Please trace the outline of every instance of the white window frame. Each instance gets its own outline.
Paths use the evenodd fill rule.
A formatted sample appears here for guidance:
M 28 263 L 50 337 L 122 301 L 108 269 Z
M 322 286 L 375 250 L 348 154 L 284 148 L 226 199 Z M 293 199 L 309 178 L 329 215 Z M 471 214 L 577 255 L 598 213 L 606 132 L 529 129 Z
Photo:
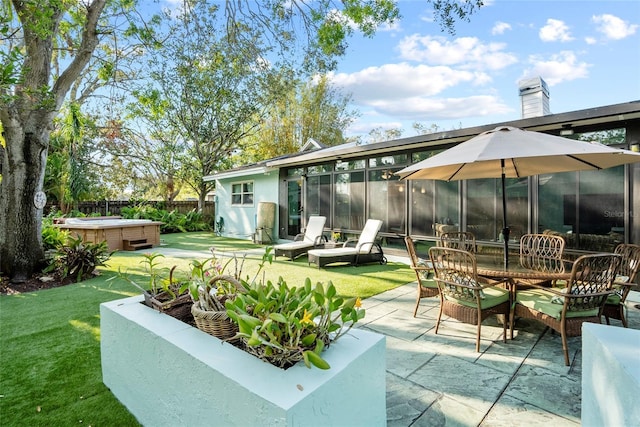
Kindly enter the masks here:
M 231 183 L 231 206 L 254 206 L 254 181 L 240 181 Z M 250 191 L 245 188 L 249 183 L 251 187 Z M 237 186 L 239 186 L 240 190 L 239 192 L 235 192 Z M 236 202 L 237 197 L 241 198 L 240 199 L 240 203 Z

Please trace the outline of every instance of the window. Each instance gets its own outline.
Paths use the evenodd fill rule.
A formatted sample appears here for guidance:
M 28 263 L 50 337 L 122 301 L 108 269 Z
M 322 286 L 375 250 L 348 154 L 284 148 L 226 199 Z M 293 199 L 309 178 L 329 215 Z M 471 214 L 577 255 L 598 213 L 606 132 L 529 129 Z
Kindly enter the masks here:
M 305 207 L 307 215 L 321 215 L 327 217 L 327 226 L 330 226 L 331 222 L 331 199 L 332 191 L 331 174 L 325 174 L 323 175 L 309 176 L 306 181 L 307 188 L 306 193 L 306 202 Z
M 333 229 L 345 230 L 362 230 L 365 220 L 364 198 L 365 194 L 365 175 L 363 170 L 359 172 L 352 172 L 335 174 L 334 215 Z
M 383 220 L 381 232 L 390 232 L 398 234 L 405 234 L 405 220 L 406 200 L 405 190 L 406 186 L 405 181 L 400 181 L 398 176 L 393 173 L 400 169 L 396 168 L 392 169 L 381 169 L 369 171 L 368 192 L 369 218 Z
M 231 199 L 232 205 L 241 205 L 245 206 L 249 205 L 253 205 L 253 182 L 243 182 L 241 183 L 236 183 L 232 184 L 231 191 Z
M 411 188 L 410 194 L 411 212 L 411 228 L 409 234 L 421 236 L 436 236 L 436 225 L 440 224 L 453 225 L 459 225 L 459 181 L 453 181 L 449 182 L 436 180 L 414 180 L 410 182 Z

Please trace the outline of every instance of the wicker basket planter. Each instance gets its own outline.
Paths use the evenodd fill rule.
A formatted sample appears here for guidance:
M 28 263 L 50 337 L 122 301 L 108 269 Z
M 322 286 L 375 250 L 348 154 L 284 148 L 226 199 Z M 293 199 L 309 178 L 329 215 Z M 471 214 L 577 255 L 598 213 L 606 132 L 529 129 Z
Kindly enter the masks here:
M 238 339 L 232 339 L 238 331 L 238 325 L 232 322 L 228 316 L 225 307 L 226 300 L 235 298 L 235 293 L 227 293 L 219 295 L 210 293 L 211 289 L 220 286 L 225 286 L 226 291 L 242 292 L 246 290 L 239 281 L 232 276 L 226 275 L 219 275 L 211 279 L 206 287 L 202 286 L 199 292 L 199 299 L 192 304 L 191 311 L 197 328 L 211 335 L 223 340 L 238 342 Z
M 191 310 L 193 302 L 189 294 L 187 293 L 181 295 L 176 298 L 172 298 L 168 293 L 164 292 L 154 296 L 149 293 L 144 293 L 144 304 L 150 307 L 184 322 L 193 325 L 194 323 L 194 319 Z
M 191 305 L 191 313 L 198 329 L 222 340 L 230 340 L 235 336 L 238 331 L 238 325 L 232 322 L 225 311 L 217 311 L 203 310 L 200 305 L 200 302 L 196 302 Z

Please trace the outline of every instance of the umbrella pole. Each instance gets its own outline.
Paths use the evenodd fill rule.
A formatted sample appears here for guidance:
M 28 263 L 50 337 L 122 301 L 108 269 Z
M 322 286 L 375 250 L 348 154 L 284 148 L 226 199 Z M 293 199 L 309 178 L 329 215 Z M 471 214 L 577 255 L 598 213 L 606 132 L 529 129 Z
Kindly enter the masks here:
M 506 196 L 505 173 L 505 163 L 504 159 L 501 159 L 501 163 L 502 173 L 501 177 L 502 189 L 502 195 L 503 217 L 503 227 L 502 232 L 504 244 L 504 267 L 507 271 L 509 262 L 508 261 L 509 254 L 508 253 L 508 246 L 509 242 L 510 230 L 507 224 L 507 203 Z

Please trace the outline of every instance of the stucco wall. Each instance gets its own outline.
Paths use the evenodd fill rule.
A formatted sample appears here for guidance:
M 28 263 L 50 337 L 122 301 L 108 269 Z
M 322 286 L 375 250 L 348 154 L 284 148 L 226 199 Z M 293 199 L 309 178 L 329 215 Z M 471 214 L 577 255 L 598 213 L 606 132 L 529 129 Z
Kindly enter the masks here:
M 258 205 L 261 202 L 272 202 L 278 204 L 278 171 L 272 171 L 270 172 L 216 180 L 216 187 L 217 205 L 216 207 L 217 217 L 223 217 L 225 226 L 222 235 L 224 236 L 251 240 L 256 230 L 256 225 Z M 253 204 L 241 206 L 231 204 L 231 186 L 235 183 L 246 182 L 253 181 Z M 278 209 L 276 209 L 276 231 L 279 222 L 278 213 Z

